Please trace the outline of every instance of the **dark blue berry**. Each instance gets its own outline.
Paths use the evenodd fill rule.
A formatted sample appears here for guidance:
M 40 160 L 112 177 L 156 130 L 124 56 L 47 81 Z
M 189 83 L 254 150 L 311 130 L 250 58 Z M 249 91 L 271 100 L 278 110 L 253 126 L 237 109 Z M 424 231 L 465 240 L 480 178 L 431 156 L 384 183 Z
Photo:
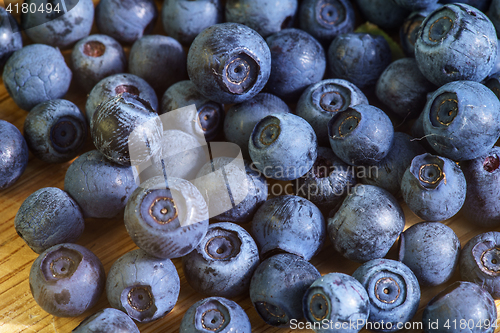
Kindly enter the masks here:
M 27 167 L 29 155 L 28 152 L 28 147 L 24 138 L 20 132 L 15 126 L 8 122 L 0 119 L 0 134 L 1 132 L 0 141 L 0 190 L 6 189 L 14 184 L 21 176 Z

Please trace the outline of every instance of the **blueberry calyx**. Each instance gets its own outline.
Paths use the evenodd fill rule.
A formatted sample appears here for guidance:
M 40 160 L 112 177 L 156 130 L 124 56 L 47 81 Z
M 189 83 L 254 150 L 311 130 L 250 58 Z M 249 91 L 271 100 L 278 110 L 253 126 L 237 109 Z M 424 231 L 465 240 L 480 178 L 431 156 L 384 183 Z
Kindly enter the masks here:
M 497 170 L 500 166 L 500 161 L 499 157 L 495 154 L 496 155 L 488 156 L 487 156 L 483 162 L 483 166 L 484 170 L 490 173 L 492 173 Z
M 330 91 L 332 92 L 327 92 L 322 95 L 320 102 L 320 104 L 323 110 L 330 112 L 338 112 L 345 104 L 345 100 L 342 95 L 338 92 L 334 91 Z
M 257 80 L 257 77 L 260 70 L 260 67 L 253 57 L 246 53 L 241 52 L 227 61 L 225 67 L 224 66 L 223 82 L 229 92 L 233 94 L 240 95 L 245 93 L 252 88 Z
M 348 109 L 347 111 L 340 113 L 332 123 L 331 129 L 333 133 L 332 137 L 337 138 L 342 138 L 347 136 L 355 130 L 359 125 L 361 121 L 361 114 L 353 109 Z
M 136 285 L 131 287 L 123 289 L 121 296 L 121 302 L 127 313 L 130 317 L 140 322 L 146 319 L 153 317 L 157 310 L 151 288 L 151 286 L 147 285 Z
M 215 228 L 209 231 L 212 235 L 211 236 L 206 243 L 204 248 L 207 255 L 211 258 L 217 260 L 225 260 L 233 258 L 237 256 L 240 252 L 241 245 L 242 243 L 237 234 L 237 233 L 219 228 Z
M 74 274 L 83 258 L 81 254 L 74 250 L 62 247 L 54 251 L 50 252 L 46 254 L 45 258 L 42 260 L 40 268 L 46 281 L 56 281 L 61 279 L 70 278 Z
M 212 299 L 197 307 L 195 317 L 195 325 L 198 330 L 203 331 L 207 330 L 211 331 L 216 332 L 223 330 L 229 323 L 231 319 L 228 309 L 223 304 L 216 300 Z
M 336 112 L 343 111 L 350 105 L 351 101 L 351 94 L 350 90 L 340 85 L 331 83 L 321 85 L 316 89 L 312 92 L 311 97 L 313 104 L 327 112 Z
M 223 111 L 220 106 L 221 105 L 211 102 L 206 103 L 198 109 L 198 124 L 202 129 L 204 133 L 209 133 L 217 128 L 219 124 L 221 115 Z
M 169 189 L 159 189 L 157 190 L 152 190 L 143 198 L 141 205 L 141 214 L 144 220 L 148 222 L 151 226 L 166 225 L 170 224 L 175 221 L 178 221 L 179 213 L 178 208 Z
M 410 167 L 410 172 L 419 180 L 419 184 L 424 188 L 429 189 L 436 189 L 443 181 L 446 185 L 446 175 L 444 172 L 444 162 L 441 158 L 428 154 L 415 157 Z
M 496 276 L 500 274 L 500 247 L 495 242 L 488 240 L 475 245 L 472 249 L 472 254 L 475 259 L 477 265 L 481 270 L 484 273 L 491 276 Z
M 401 290 L 397 282 L 393 278 L 389 277 L 384 277 L 376 281 L 375 287 L 375 295 L 378 300 L 384 303 L 389 304 L 395 303 L 398 299 L 401 293 Z
M 83 54 L 84 54 L 90 57 L 100 57 L 104 54 L 106 50 L 106 46 L 102 43 L 98 41 L 89 41 L 83 45 Z
M 321 293 L 317 293 L 310 296 L 309 306 L 309 310 L 312 315 L 316 321 L 321 321 L 328 317 L 329 315 L 329 303 L 327 297 Z
M 431 124 L 436 127 L 446 127 L 450 125 L 454 120 L 457 116 L 459 112 L 458 99 L 456 93 L 446 92 L 436 97 L 432 105 L 429 113 Z
M 259 301 L 254 303 L 254 307 L 262 318 L 263 318 L 265 322 L 273 326 L 279 326 L 286 325 L 289 321 L 288 317 L 284 310 L 277 306 L 267 302 L 263 302 Z
M 79 145 L 81 143 L 78 139 L 82 137 L 82 134 L 85 130 L 85 126 L 77 119 L 73 117 L 68 116 L 62 117 L 51 127 L 50 132 L 50 138 L 53 149 L 60 153 L 64 153 L 74 148 L 75 145 Z
M 279 138 L 281 130 L 280 124 L 280 120 L 273 116 L 269 116 L 261 120 L 258 124 L 253 132 L 254 133 L 253 140 L 256 147 L 261 149 L 266 147 L 270 145 L 275 142 Z
M 452 19 L 446 16 L 444 16 L 437 18 L 431 25 L 428 34 L 429 41 L 437 43 L 438 42 L 442 41 L 452 29 L 454 24 Z
M 324 0 L 322 1 L 318 1 L 316 9 L 317 16 L 318 18 L 318 22 L 327 27 L 337 24 L 346 20 L 346 11 L 343 5 L 336 0 Z

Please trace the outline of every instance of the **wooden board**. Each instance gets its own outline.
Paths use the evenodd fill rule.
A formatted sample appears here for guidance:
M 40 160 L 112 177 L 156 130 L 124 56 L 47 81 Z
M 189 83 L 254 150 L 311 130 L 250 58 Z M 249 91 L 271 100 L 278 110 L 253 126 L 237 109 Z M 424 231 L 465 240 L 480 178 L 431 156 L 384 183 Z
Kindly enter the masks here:
M 30 155 L 30 161 L 24 174 L 14 186 L 0 192 L 0 332 L 70 332 L 85 317 L 98 310 L 110 306 L 104 293 L 95 307 L 77 318 L 60 318 L 47 314 L 36 303 L 29 292 L 28 278 L 31 265 L 37 256 L 16 233 L 14 227 L 14 218 L 21 204 L 31 193 L 43 187 L 57 187 L 63 189 L 65 173 L 71 162 L 55 165 L 46 164 Z M 122 217 L 109 220 L 91 219 L 86 220 L 86 230 L 78 243 L 90 249 L 100 258 L 107 273 L 115 260 L 127 252 L 137 248 L 125 230 Z M 179 299 L 172 312 L 165 317 L 152 323 L 138 325 L 142 333 L 164 332 L 177 332 L 184 313 L 190 306 L 204 297 L 195 292 L 185 280 L 180 259 L 174 261 L 181 279 L 181 289 Z M 338 272 L 350 274 L 360 265 L 345 259 L 333 250 L 328 240 L 321 253 L 310 261 L 323 273 Z M 0 119 L 9 121 L 21 130 L 27 113 L 19 109 L 9 96 L 2 82 L 0 82 Z M 247 311 L 254 332 L 292 332 L 288 329 L 278 329 L 264 323 L 260 318 L 250 302 L 247 294 L 233 299 Z M 463 246 L 471 237 L 490 230 L 475 227 L 467 223 L 460 214 L 444 222 L 456 232 Z M 421 302 L 415 320 L 419 320 L 424 307 L 431 298 L 446 286 L 460 278 L 456 271 L 453 279 L 444 285 L 436 287 L 423 289 Z M 66 98 L 74 102 L 83 110 L 86 97 L 77 86 L 73 84 Z M 407 221 L 406 228 L 421 221 L 403 205 Z M 397 259 L 397 253 L 395 245 L 388 255 L 388 258 Z M 86 150 L 93 149 L 89 140 Z M 67 62 L 69 52 L 65 51 Z M 161 33 L 159 25 L 156 30 Z M 496 301 L 498 309 L 500 302 Z

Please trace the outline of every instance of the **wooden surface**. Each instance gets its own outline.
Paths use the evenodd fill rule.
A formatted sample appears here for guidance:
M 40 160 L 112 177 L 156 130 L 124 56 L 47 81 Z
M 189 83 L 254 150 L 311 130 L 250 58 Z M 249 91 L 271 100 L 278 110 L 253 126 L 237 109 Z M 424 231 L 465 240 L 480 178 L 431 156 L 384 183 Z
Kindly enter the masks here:
M 40 188 L 52 186 L 63 189 L 64 175 L 71 162 L 55 165 L 46 164 L 30 155 L 28 167 L 18 182 L 10 188 L 0 192 L 0 332 L 70 332 L 84 318 L 94 312 L 109 306 L 104 293 L 95 307 L 77 318 L 60 318 L 47 314 L 36 303 L 29 292 L 28 278 L 31 265 L 37 256 L 16 233 L 14 227 L 14 218 L 22 202 L 32 193 Z M 125 229 L 122 216 L 111 220 L 87 219 L 85 232 L 78 243 L 90 249 L 99 257 L 108 273 L 113 262 L 123 254 L 136 248 Z M 152 323 L 138 325 L 142 333 L 162 332 L 177 332 L 184 313 L 190 306 L 203 297 L 195 292 L 186 282 L 182 271 L 180 258 L 174 261 L 181 279 L 181 289 L 179 299 L 172 312 L 165 317 Z M 360 265 L 349 261 L 334 252 L 328 240 L 321 253 L 311 260 L 321 273 L 340 272 L 350 274 Z M 18 108 L 8 94 L 2 82 L 0 82 L 0 119 L 11 122 L 22 131 L 23 123 L 27 113 Z M 460 214 L 444 222 L 456 232 L 463 246 L 472 237 L 488 230 L 475 227 L 467 223 Z M 251 304 L 247 295 L 233 299 L 244 308 L 250 319 L 254 332 L 288 332 L 292 330 L 278 329 L 265 324 L 260 318 Z M 424 288 L 419 310 L 414 320 L 419 320 L 426 304 L 434 295 L 459 278 L 457 271 L 453 279 L 444 285 L 432 288 Z M 86 96 L 74 84 L 65 98 L 75 102 L 83 111 Z M 403 205 L 407 222 L 406 228 L 421 221 Z M 387 256 L 392 259 L 397 259 L 396 245 Z M 93 149 L 90 140 L 86 150 Z M 67 62 L 69 51 L 64 51 Z M 156 30 L 161 33 L 159 25 Z

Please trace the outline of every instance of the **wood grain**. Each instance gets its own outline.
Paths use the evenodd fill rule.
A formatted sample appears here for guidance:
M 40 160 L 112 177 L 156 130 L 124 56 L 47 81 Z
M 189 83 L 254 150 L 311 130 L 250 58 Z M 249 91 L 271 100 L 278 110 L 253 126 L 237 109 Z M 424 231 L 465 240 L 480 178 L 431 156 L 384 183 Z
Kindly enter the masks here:
M 58 318 L 44 312 L 36 303 L 30 293 L 28 283 L 29 271 L 32 263 L 37 256 L 17 235 L 14 228 L 14 218 L 22 202 L 32 193 L 40 188 L 52 186 L 63 189 L 65 173 L 71 162 L 55 165 L 46 164 L 30 155 L 28 167 L 18 182 L 10 188 L 0 192 L 0 332 L 16 333 L 21 332 L 70 332 L 85 317 L 98 310 L 109 306 L 104 293 L 95 307 L 81 316 L 74 318 Z M 107 273 L 115 260 L 125 253 L 136 248 L 125 229 L 122 217 L 109 220 L 101 219 L 87 219 L 86 230 L 78 243 L 90 249 L 100 258 Z M 180 258 L 174 261 L 181 279 L 181 290 L 178 302 L 172 312 L 165 317 L 153 323 L 138 325 L 142 333 L 177 332 L 184 313 L 195 302 L 203 298 L 187 284 L 182 271 Z M 340 272 L 351 274 L 360 265 L 348 261 L 333 250 L 331 245 L 327 242 L 320 254 L 311 260 L 321 273 Z M 22 131 L 23 123 L 27 113 L 19 109 L 9 96 L 2 82 L 0 86 L 0 119 L 11 122 Z M 467 223 L 460 214 L 444 222 L 456 232 L 463 246 L 473 236 L 490 230 L 479 228 Z M 292 332 L 287 329 L 278 329 L 265 324 L 260 318 L 253 307 L 247 295 L 233 299 L 244 308 L 250 319 L 254 332 Z M 423 309 L 429 300 L 442 289 L 459 278 L 457 271 L 452 280 L 445 285 L 423 289 L 420 307 L 414 320 L 420 320 Z M 73 84 L 66 98 L 74 102 L 83 110 L 86 96 Z M 403 205 L 407 221 L 406 228 L 421 221 Z M 396 259 L 397 254 L 395 246 L 389 253 L 388 258 Z M 162 33 L 159 22 L 156 28 L 157 33 Z M 89 140 L 86 151 L 93 148 Z M 67 62 L 69 51 L 64 51 Z M 500 302 L 496 301 L 498 309 Z

